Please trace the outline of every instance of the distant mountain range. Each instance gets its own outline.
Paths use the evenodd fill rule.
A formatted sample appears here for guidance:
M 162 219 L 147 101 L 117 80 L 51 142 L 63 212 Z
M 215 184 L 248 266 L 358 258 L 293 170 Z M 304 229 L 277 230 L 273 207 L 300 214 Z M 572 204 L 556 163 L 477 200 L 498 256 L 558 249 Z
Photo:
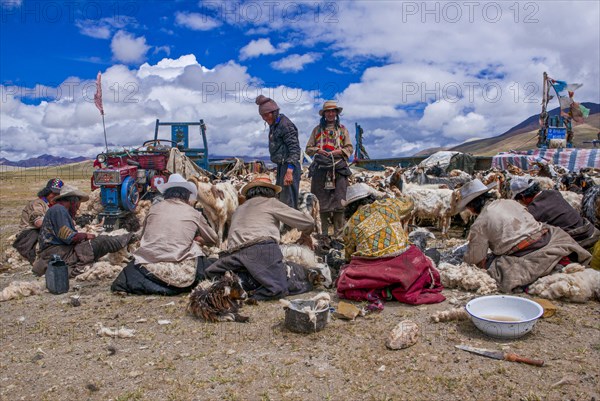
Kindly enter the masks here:
M 536 135 L 539 128 L 539 114 L 535 114 L 526 119 L 508 130 L 502 134 L 494 137 L 471 141 L 449 148 L 431 148 L 420 151 L 414 156 L 420 156 L 429 155 L 440 150 L 449 150 L 462 152 L 485 156 L 494 155 L 501 151 L 516 150 L 525 150 L 535 148 L 537 141 Z M 591 144 L 585 143 L 597 138 L 597 134 L 600 127 L 600 104 L 585 102 L 581 104 L 590 110 L 590 116 L 586 118 L 585 123 L 574 127 L 574 145 L 578 148 L 584 147 L 591 148 Z M 558 107 L 549 112 L 550 115 L 558 115 L 560 111 Z
M 5 158 L 0 158 L 0 165 L 18 167 L 31 167 L 54 166 L 81 162 L 90 159 L 85 157 L 81 156 L 73 158 L 69 158 L 57 156 L 47 155 L 49 154 L 44 154 L 39 156 L 23 160 L 17 161 L 11 161 Z

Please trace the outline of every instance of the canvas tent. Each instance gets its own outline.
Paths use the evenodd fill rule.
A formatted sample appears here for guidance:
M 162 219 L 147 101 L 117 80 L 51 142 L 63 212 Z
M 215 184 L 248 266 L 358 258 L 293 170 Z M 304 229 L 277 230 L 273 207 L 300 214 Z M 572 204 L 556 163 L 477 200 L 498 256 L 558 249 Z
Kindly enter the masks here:
M 447 172 L 456 169 L 464 171 L 470 174 L 472 174 L 475 168 L 476 159 L 472 155 L 454 151 L 440 151 L 433 154 L 419 164 L 418 166 L 426 169 L 438 166 Z

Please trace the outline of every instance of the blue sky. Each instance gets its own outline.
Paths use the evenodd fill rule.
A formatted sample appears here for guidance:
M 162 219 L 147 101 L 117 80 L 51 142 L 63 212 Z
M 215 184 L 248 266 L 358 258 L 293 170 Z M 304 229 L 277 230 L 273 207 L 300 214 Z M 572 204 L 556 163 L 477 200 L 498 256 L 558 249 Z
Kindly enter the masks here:
M 214 154 L 267 155 L 266 132 L 252 99 L 260 92 L 272 97 L 299 128 L 302 147 L 318 118 L 317 112 L 325 99 L 337 99 L 344 108 L 342 120 L 352 131 L 355 121 L 365 128 L 367 149 L 373 158 L 408 155 L 426 147 L 454 145 L 469 139 L 496 136 L 539 110 L 541 75 L 546 70 L 553 78 L 585 84 L 575 95 L 577 101 L 600 102 L 600 2 L 525 2 L 301 1 L 57 1 L 1 0 L 0 31 L 0 89 L 2 93 L 0 117 L 0 156 L 15 160 L 44 153 L 93 156 L 102 149 L 102 120 L 91 99 L 96 72 L 102 71 L 108 140 L 115 145 L 135 146 L 152 136 L 154 120 L 205 120 L 209 128 L 209 150 Z

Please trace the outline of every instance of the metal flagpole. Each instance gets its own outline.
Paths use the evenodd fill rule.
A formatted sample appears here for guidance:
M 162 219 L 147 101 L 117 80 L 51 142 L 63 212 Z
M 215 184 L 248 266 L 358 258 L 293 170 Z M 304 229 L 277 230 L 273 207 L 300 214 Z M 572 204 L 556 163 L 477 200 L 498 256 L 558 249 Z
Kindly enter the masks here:
M 102 113 L 102 119 L 103 125 L 104 137 L 105 141 L 106 153 L 108 153 L 108 147 L 107 140 L 106 129 L 105 124 L 104 113 Z

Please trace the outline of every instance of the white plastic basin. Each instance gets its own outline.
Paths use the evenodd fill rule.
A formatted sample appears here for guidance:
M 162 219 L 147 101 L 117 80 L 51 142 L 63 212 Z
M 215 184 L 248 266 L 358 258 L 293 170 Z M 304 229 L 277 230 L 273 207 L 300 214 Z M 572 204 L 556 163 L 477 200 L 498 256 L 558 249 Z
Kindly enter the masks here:
M 543 308 L 535 302 L 528 299 L 515 296 L 501 295 L 494 295 L 476 298 L 467 303 L 466 310 L 476 327 L 487 335 L 492 337 L 506 339 L 515 339 L 520 337 L 531 331 L 536 321 L 543 315 Z

